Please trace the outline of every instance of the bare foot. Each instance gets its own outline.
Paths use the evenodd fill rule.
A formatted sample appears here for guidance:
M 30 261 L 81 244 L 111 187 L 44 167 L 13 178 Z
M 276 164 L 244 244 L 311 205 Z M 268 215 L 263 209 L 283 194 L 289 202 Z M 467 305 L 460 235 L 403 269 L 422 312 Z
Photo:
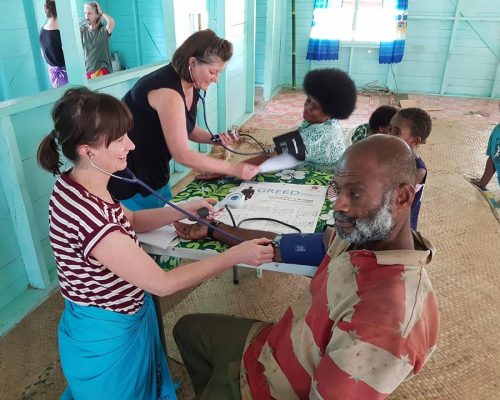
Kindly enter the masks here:
M 476 178 L 470 178 L 469 181 L 471 183 L 475 186 L 480 190 L 483 191 L 487 191 L 486 186 L 482 185 L 480 181 L 480 179 Z

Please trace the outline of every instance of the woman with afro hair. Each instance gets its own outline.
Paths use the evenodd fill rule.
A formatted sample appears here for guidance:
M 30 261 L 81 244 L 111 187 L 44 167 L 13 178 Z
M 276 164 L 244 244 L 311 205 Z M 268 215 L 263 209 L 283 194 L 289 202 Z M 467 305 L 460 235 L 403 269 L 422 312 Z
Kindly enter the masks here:
M 304 77 L 303 88 L 307 97 L 304 104 L 303 115 L 304 120 L 298 129 L 306 149 L 305 161 L 301 162 L 297 160 L 291 164 L 289 159 L 283 158 L 284 154 L 278 155 L 275 150 L 271 155 L 275 157 L 282 157 L 282 160 L 274 160 L 269 164 L 270 169 L 265 168 L 266 171 L 275 170 L 277 165 L 283 164 L 280 169 L 286 168 L 301 167 L 308 169 L 324 170 L 329 172 L 333 171 L 345 150 L 343 134 L 338 120 L 348 118 L 354 110 L 357 97 L 356 87 L 349 75 L 339 69 L 331 68 L 310 70 Z M 270 155 L 261 155 L 245 160 L 248 164 L 260 165 L 269 159 Z M 205 173 L 195 177 L 196 179 L 207 180 L 218 178 L 222 175 Z
M 355 85 L 351 78 L 343 71 L 333 68 L 311 70 L 304 76 L 303 87 L 307 97 L 304 104 L 303 116 L 304 120 L 299 127 L 299 132 L 306 148 L 306 156 L 303 167 L 310 169 L 318 169 L 331 171 L 336 165 L 345 149 L 343 134 L 338 120 L 347 119 L 355 108 L 357 94 Z

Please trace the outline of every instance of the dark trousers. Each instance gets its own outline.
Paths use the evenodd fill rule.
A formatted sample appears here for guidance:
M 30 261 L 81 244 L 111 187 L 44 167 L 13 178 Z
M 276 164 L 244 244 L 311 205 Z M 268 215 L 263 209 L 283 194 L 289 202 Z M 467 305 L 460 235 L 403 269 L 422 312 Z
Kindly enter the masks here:
M 196 399 L 212 399 L 216 400 L 235 399 L 241 399 L 240 390 L 240 366 L 245 344 L 250 328 L 256 320 L 239 318 L 221 314 L 190 314 L 184 316 L 178 321 L 173 330 L 173 335 L 194 388 Z

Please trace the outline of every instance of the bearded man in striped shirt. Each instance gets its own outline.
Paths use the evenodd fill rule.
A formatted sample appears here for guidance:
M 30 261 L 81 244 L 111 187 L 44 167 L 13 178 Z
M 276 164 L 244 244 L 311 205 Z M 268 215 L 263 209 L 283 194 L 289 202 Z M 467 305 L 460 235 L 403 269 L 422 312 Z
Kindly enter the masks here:
M 386 135 L 374 135 L 349 147 L 338 164 L 333 183 L 337 198 L 334 206 L 335 229 L 325 232 L 313 248 L 318 249 L 325 243 L 323 255 L 318 251 L 322 259 L 306 293 L 293 303 L 278 322 L 271 323 L 216 314 L 193 314 L 182 317 L 174 329 L 175 338 L 198 398 L 209 399 L 344 399 L 375 400 L 387 398 L 403 381 L 419 372 L 436 347 L 439 329 L 439 314 L 436 299 L 425 267 L 430 263 L 434 250 L 428 241 L 410 228 L 410 211 L 415 192 L 416 176 L 414 157 L 409 147 L 400 139 Z M 275 253 L 275 261 L 294 262 L 293 249 L 309 247 L 308 235 L 283 235 Z M 179 235 L 191 239 L 202 237 L 208 232 L 204 226 L 176 224 Z M 248 239 L 265 234 L 259 231 L 251 231 L 219 224 L 219 228 Z M 223 240 L 222 236 L 214 231 L 214 238 Z M 273 240 L 277 234 L 265 233 Z

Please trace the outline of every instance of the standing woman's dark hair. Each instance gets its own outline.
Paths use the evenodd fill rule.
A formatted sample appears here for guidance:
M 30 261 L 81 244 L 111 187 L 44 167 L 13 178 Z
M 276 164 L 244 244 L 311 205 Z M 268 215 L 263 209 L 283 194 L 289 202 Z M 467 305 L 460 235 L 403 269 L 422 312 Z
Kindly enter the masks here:
M 189 61 L 190 57 L 195 57 L 200 63 L 209 63 L 217 61 L 216 58 L 223 62 L 227 62 L 232 57 L 233 51 L 233 47 L 231 43 L 225 39 L 218 37 L 211 29 L 207 29 L 196 32 L 186 39 L 182 45 L 175 51 L 172 60 L 172 65 L 174 69 L 183 80 L 190 83 L 192 82 L 189 70 Z
M 57 14 L 55 2 L 54 0 L 45 0 L 44 9 L 47 18 L 57 18 Z
M 60 175 L 60 168 L 63 164 L 60 158 L 60 149 L 65 157 L 74 163 L 78 163 L 78 150 L 81 145 L 107 146 L 125 134 L 132 128 L 133 118 L 127 106 L 121 101 L 110 95 L 94 92 L 84 87 L 68 89 L 55 104 L 51 114 L 54 122 L 54 128 L 40 143 L 37 154 L 37 159 L 40 166 L 54 175 Z

